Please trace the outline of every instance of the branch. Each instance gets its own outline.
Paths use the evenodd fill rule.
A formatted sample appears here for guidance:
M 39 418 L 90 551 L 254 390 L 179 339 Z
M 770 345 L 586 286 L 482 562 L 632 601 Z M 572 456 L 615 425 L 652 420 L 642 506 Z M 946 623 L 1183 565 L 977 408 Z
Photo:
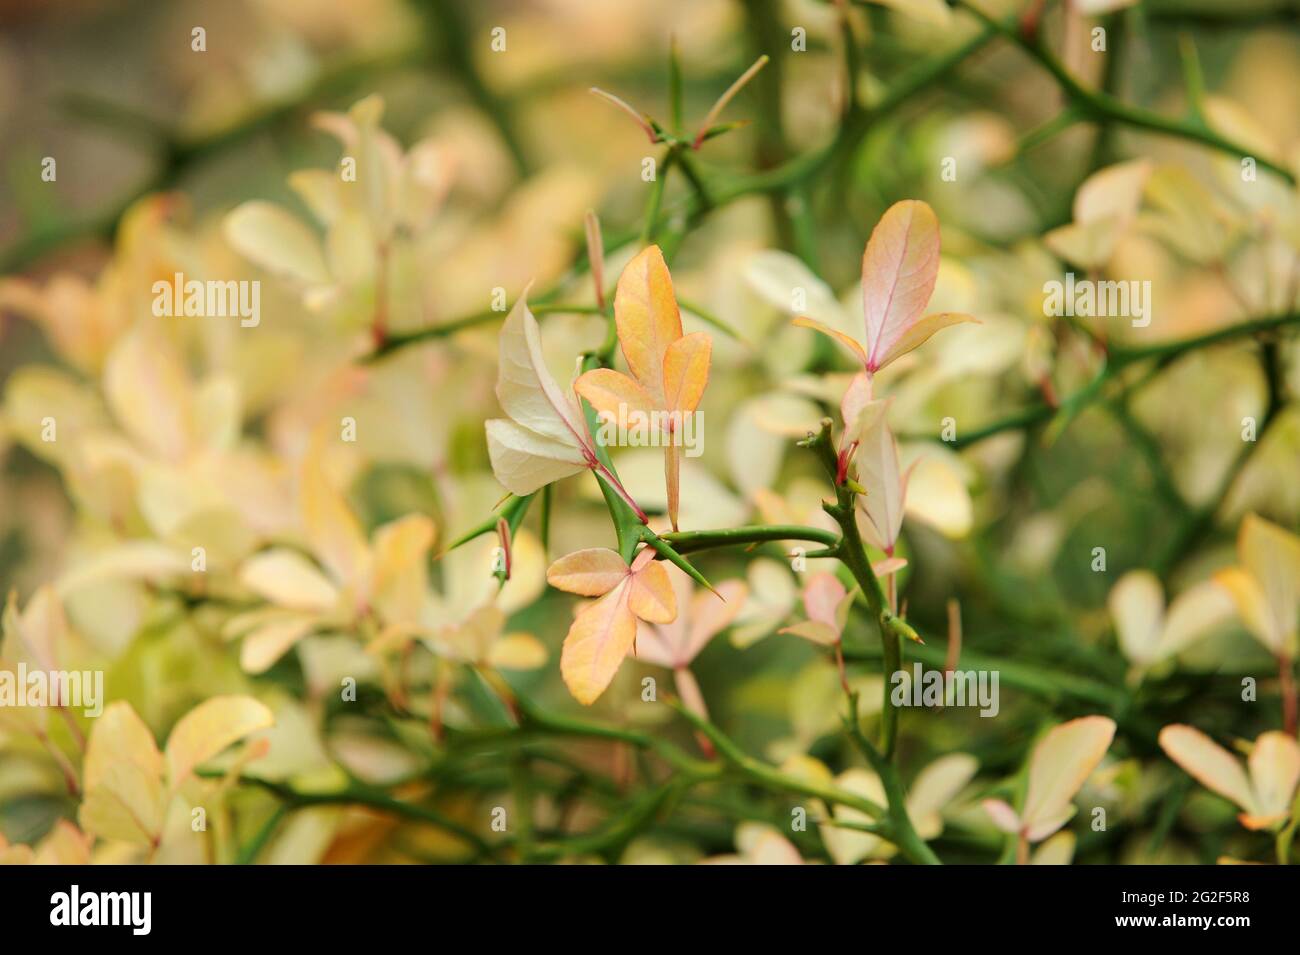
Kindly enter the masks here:
M 1284 166 L 1262 156 L 1254 156 L 1253 151 L 1205 126 L 1189 121 L 1171 119 L 1148 109 L 1128 104 L 1105 92 L 1089 90 L 1082 86 L 1050 51 L 1040 43 L 1028 38 L 1009 21 L 1000 21 L 986 13 L 970 0 L 957 0 L 957 6 L 968 11 L 1026 52 L 1053 77 L 1075 111 L 1095 120 L 1119 122 L 1133 128 L 1194 142 L 1238 158 L 1252 156 L 1260 167 L 1267 169 L 1293 185 L 1297 183 L 1295 175 Z

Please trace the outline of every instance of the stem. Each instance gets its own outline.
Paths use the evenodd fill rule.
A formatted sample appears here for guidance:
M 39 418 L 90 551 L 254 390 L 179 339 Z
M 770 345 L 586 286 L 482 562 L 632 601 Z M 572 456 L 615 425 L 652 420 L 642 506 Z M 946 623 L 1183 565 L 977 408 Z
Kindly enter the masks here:
M 858 714 L 858 700 L 856 694 L 850 694 L 849 715 L 845 722 L 846 731 L 864 755 L 880 779 L 886 795 L 888 804 L 888 815 L 891 825 L 890 839 L 912 861 L 930 865 L 939 865 L 941 861 L 919 835 L 912 824 L 906 806 L 906 798 L 900 779 L 887 757 L 876 749 L 861 731 Z
M 884 681 L 882 695 L 881 749 L 886 760 L 892 760 L 895 752 L 900 710 L 893 704 L 890 678 L 902 668 L 900 639 L 903 634 L 915 637 L 915 633 L 893 613 L 887 602 L 885 593 L 871 566 L 857 523 L 855 505 L 855 494 L 846 482 L 838 482 L 839 464 L 831 439 L 831 420 L 827 418 L 822 421 L 821 431 L 801 443 L 818 457 L 835 487 L 837 498 L 835 503 L 824 503 L 823 508 L 841 527 L 842 536 L 834 552 L 854 577 L 870 609 L 881 639 Z
M 1279 680 L 1283 711 L 1283 731 L 1290 736 L 1297 736 L 1297 688 L 1293 671 L 1293 660 L 1285 654 L 1278 654 Z
M 814 527 L 794 525 L 751 525 L 735 528 L 673 532 L 660 535 L 661 539 L 670 543 L 679 554 L 687 554 L 710 549 L 789 540 L 797 540 L 818 543 L 826 547 L 837 547 L 841 538 L 835 533 Z

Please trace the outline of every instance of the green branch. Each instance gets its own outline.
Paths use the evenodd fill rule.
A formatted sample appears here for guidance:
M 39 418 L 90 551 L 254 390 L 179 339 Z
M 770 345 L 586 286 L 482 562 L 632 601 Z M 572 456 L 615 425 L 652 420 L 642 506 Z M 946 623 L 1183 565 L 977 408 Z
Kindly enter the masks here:
M 1169 118 L 1148 109 L 1128 104 L 1103 91 L 1089 90 L 1071 75 L 1062 62 L 1041 43 L 1024 35 L 1011 20 L 999 20 L 986 13 L 970 0 L 957 0 L 957 5 L 971 13 L 986 25 L 1017 45 L 1050 74 L 1077 113 L 1100 122 L 1116 122 L 1137 129 L 1200 144 L 1238 158 L 1253 157 L 1259 165 L 1295 185 L 1297 180 L 1289 169 L 1265 157 L 1255 156 L 1251 150 L 1203 125 L 1193 121 Z

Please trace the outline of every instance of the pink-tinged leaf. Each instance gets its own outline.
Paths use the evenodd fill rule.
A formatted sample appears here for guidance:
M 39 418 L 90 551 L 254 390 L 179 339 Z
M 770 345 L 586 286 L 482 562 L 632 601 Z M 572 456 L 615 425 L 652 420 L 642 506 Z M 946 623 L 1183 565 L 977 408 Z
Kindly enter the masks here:
M 867 368 L 872 371 L 881 367 L 893 347 L 921 316 L 933 292 L 939 269 L 940 238 L 938 220 L 929 205 L 916 199 L 893 204 L 873 230 L 864 253 L 862 271 L 864 308 L 868 353 Z
M 845 441 L 858 443 L 855 459 L 858 481 L 868 492 L 857 500 L 859 511 L 864 520 L 859 523 L 868 543 L 891 556 L 899 535 L 904 514 L 905 492 L 904 478 L 901 472 L 897 442 L 887 423 L 887 416 L 890 399 L 879 399 L 866 404 L 857 415 L 852 428 L 846 430 Z
M 963 313 L 946 312 L 929 315 L 909 326 L 893 344 L 877 365 L 877 370 L 884 367 L 923 344 L 934 334 L 943 328 L 962 323 L 980 323 L 974 317 Z
M 571 694 L 583 705 L 590 705 L 605 691 L 633 644 L 636 634 L 636 618 L 627 605 L 631 582 L 626 579 L 612 591 L 595 603 L 578 613 L 564 641 L 561 656 L 561 675 Z
M 853 377 L 841 400 L 841 413 L 843 422 L 847 431 L 852 429 L 860 413 L 873 399 L 873 383 L 872 376 L 865 372 L 861 372 Z
M 701 689 L 693 674 L 685 666 L 675 670 L 674 679 L 676 688 L 683 704 L 688 711 L 704 719 L 708 719 L 708 712 Z
M 638 254 L 625 268 L 618 282 L 615 297 L 615 314 L 619 340 L 628 365 L 638 382 L 648 391 L 657 408 L 666 407 L 663 387 L 665 354 L 670 344 L 682 337 L 681 319 L 669 272 L 661 251 L 657 245 L 651 245 Z
M 806 620 L 777 630 L 780 634 L 797 636 L 823 646 L 832 646 L 840 640 L 840 633 L 833 625 L 817 621 Z
M 846 589 L 834 574 L 827 572 L 821 572 L 811 576 L 804 588 L 803 599 L 806 613 L 809 619 L 835 628 L 837 621 L 837 609 L 846 594 Z
M 805 316 L 798 316 L 793 321 L 793 325 L 812 329 L 833 338 L 855 355 L 864 365 L 868 365 L 868 357 L 866 352 L 858 341 L 850 336 L 825 324 Z
M 716 595 L 703 591 L 696 594 L 689 603 L 688 631 L 684 651 L 684 663 L 689 663 L 700 653 L 713 637 L 730 626 L 742 609 L 748 597 L 748 586 L 738 579 L 720 582 L 716 588 Z
M 1021 827 L 1020 818 L 1012 807 L 1004 801 L 996 799 L 986 799 L 981 804 L 990 817 L 995 826 L 1002 831 L 1011 834 L 1019 834 Z
M 596 597 L 606 595 L 630 575 L 629 567 L 615 551 L 605 548 L 591 548 L 577 551 L 564 556 L 552 563 L 547 572 L 547 582 L 558 589 L 583 596 Z

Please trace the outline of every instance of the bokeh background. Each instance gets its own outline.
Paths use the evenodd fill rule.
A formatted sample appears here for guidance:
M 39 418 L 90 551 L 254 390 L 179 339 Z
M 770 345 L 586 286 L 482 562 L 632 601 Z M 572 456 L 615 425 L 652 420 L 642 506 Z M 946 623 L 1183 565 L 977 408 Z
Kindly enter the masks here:
M 956 600 L 965 652 L 1004 672 L 999 717 L 952 709 L 907 711 L 900 760 L 907 779 L 944 754 L 969 753 L 980 769 L 949 800 L 935 849 L 952 861 L 993 861 L 1004 851 L 978 800 L 1008 790 L 1043 726 L 1098 712 L 1121 723 L 1116 744 L 1085 792 L 1111 819 L 1104 832 L 1076 823 L 1078 862 L 1271 859 L 1270 836 L 1237 827 L 1229 803 L 1194 784 L 1156 745 L 1161 726 L 1188 721 L 1222 739 L 1250 739 L 1281 724 L 1277 660 L 1234 616 L 1141 679 L 1120 643 L 1108 597 L 1126 571 L 1152 571 L 1170 598 L 1238 562 L 1237 528 L 1251 511 L 1294 533 L 1300 518 L 1300 369 L 1293 335 L 1241 336 L 1139 365 L 1077 408 L 1052 407 L 1093 380 L 1097 339 L 1141 349 L 1295 311 L 1299 216 L 1294 183 L 1266 169 L 1245 183 L 1232 151 L 1116 121 L 1059 121 L 1077 103 L 1014 39 L 940 3 L 837 4 L 798 0 L 400 0 L 129 3 L 4 0 L 0 25 L 0 585 L 23 609 L 45 583 L 58 585 L 62 665 L 104 668 L 109 700 L 128 700 L 159 741 L 196 703 L 218 694 L 251 694 L 276 713 L 268 751 L 248 769 L 282 786 L 385 785 L 490 839 L 489 809 L 518 805 L 517 773 L 532 778 L 533 824 L 556 837 L 608 824 L 650 779 L 631 747 L 553 739 L 520 764 L 516 749 L 458 749 L 456 738 L 509 719 L 487 683 L 422 646 L 364 651 L 369 633 L 322 624 L 264 667 L 250 666 L 230 621 L 256 604 L 239 571 L 260 548 L 303 539 L 298 468 L 315 460 L 366 533 L 413 513 L 437 527 L 431 555 L 488 516 L 504 494 L 488 467 L 482 422 L 497 415 L 495 288 L 593 309 L 582 217 L 595 209 L 605 230 L 609 285 L 636 249 L 651 192 L 641 162 L 661 153 L 627 115 L 588 92 L 596 85 L 670 122 L 670 43 L 678 45 L 686 133 L 760 53 L 772 59 L 722 114 L 746 122 L 691 155 L 706 198 L 677 170 L 666 181 L 658 227 L 688 326 L 715 336 L 703 455 L 684 471 L 682 528 L 821 522 L 822 477 L 793 443 L 837 404 L 852 367 L 789 320 L 765 254 L 781 250 L 830 289 L 819 303 L 856 324 L 861 250 L 882 212 L 900 198 L 928 200 L 942 223 L 944 257 L 934 306 L 973 313 L 982 323 L 948 331 L 880 379 L 911 475 L 901 589 L 910 619 L 941 663 Z M 1287 2 L 989 3 L 981 6 L 1017 30 L 1032 30 L 1082 85 L 1233 141 L 1293 172 L 1300 151 L 1300 32 Z M 745 750 L 794 769 L 809 757 L 839 773 L 856 763 L 837 730 L 838 675 L 824 651 L 775 630 L 799 617 L 799 579 L 778 545 L 701 556 L 710 580 L 746 580 L 745 606 L 692 667 L 714 718 Z M 573 600 L 544 586 L 547 558 L 614 540 L 595 482 L 583 475 L 555 487 L 544 541 L 536 507 L 515 535 L 512 582 L 494 599 L 490 535 L 428 565 L 431 615 L 449 628 L 491 599 L 546 649 L 546 663 L 507 675 L 519 693 L 569 713 L 556 665 Z M 260 835 L 285 793 L 239 785 L 221 793 L 222 826 L 203 835 L 172 819 L 158 861 L 230 861 L 255 844 L 261 861 L 463 861 L 464 839 L 370 807 L 300 807 Z M 1078 220 L 1078 188 L 1097 172 L 1137 159 L 1156 177 L 1086 273 L 1153 283 L 1151 327 L 1100 319 L 1083 331 L 1044 317 L 1042 284 L 1075 267 L 1060 231 Z M 356 228 L 322 220 L 340 154 L 339 117 L 360 102 L 409 157 L 413 185 L 384 209 L 401 221 L 383 267 Z M 737 823 L 782 824 L 792 800 L 739 785 L 708 792 L 595 853 L 557 851 L 558 858 L 683 862 L 735 852 Z M 0 831 L 9 843 L 38 845 L 78 811 L 47 745 L 11 725 L 0 728 Z M 194 277 L 261 281 L 261 323 L 151 316 L 152 282 L 180 271 Z M 325 273 L 308 283 L 282 232 L 260 258 L 232 236 L 230 212 L 248 202 L 271 203 L 323 241 Z M 641 676 L 667 673 L 631 660 L 591 715 L 696 746 L 689 728 L 638 701 Z M 606 333 L 603 318 L 582 311 L 543 318 L 548 361 L 561 382 Z M 662 473 L 656 453 L 624 451 L 615 458 L 632 494 L 662 521 Z M 853 680 L 878 698 L 880 665 L 865 634 L 846 638 Z M 464 322 L 367 363 L 378 308 L 388 337 Z M 163 550 L 187 554 L 196 535 L 210 542 L 205 580 L 178 579 Z M 762 178 L 829 150 L 810 175 L 766 189 Z M 787 837 L 806 859 L 829 858 L 813 826 Z M 356 442 L 313 443 L 346 416 L 357 422 Z M 139 847 L 101 839 L 97 859 L 141 859 Z M 430 736 L 428 713 L 442 693 L 450 737 Z M 54 745 L 76 763 L 76 730 L 53 726 Z M 336 699 L 346 677 L 359 680 L 360 706 Z M 1241 677 L 1260 679 L 1259 702 L 1241 702 Z M 58 441 L 41 440 L 45 415 L 58 418 Z M 1260 424 L 1258 441 L 1242 442 L 1243 418 Z M 961 441 L 934 440 L 950 416 Z M 857 860 L 891 855 L 872 843 Z

